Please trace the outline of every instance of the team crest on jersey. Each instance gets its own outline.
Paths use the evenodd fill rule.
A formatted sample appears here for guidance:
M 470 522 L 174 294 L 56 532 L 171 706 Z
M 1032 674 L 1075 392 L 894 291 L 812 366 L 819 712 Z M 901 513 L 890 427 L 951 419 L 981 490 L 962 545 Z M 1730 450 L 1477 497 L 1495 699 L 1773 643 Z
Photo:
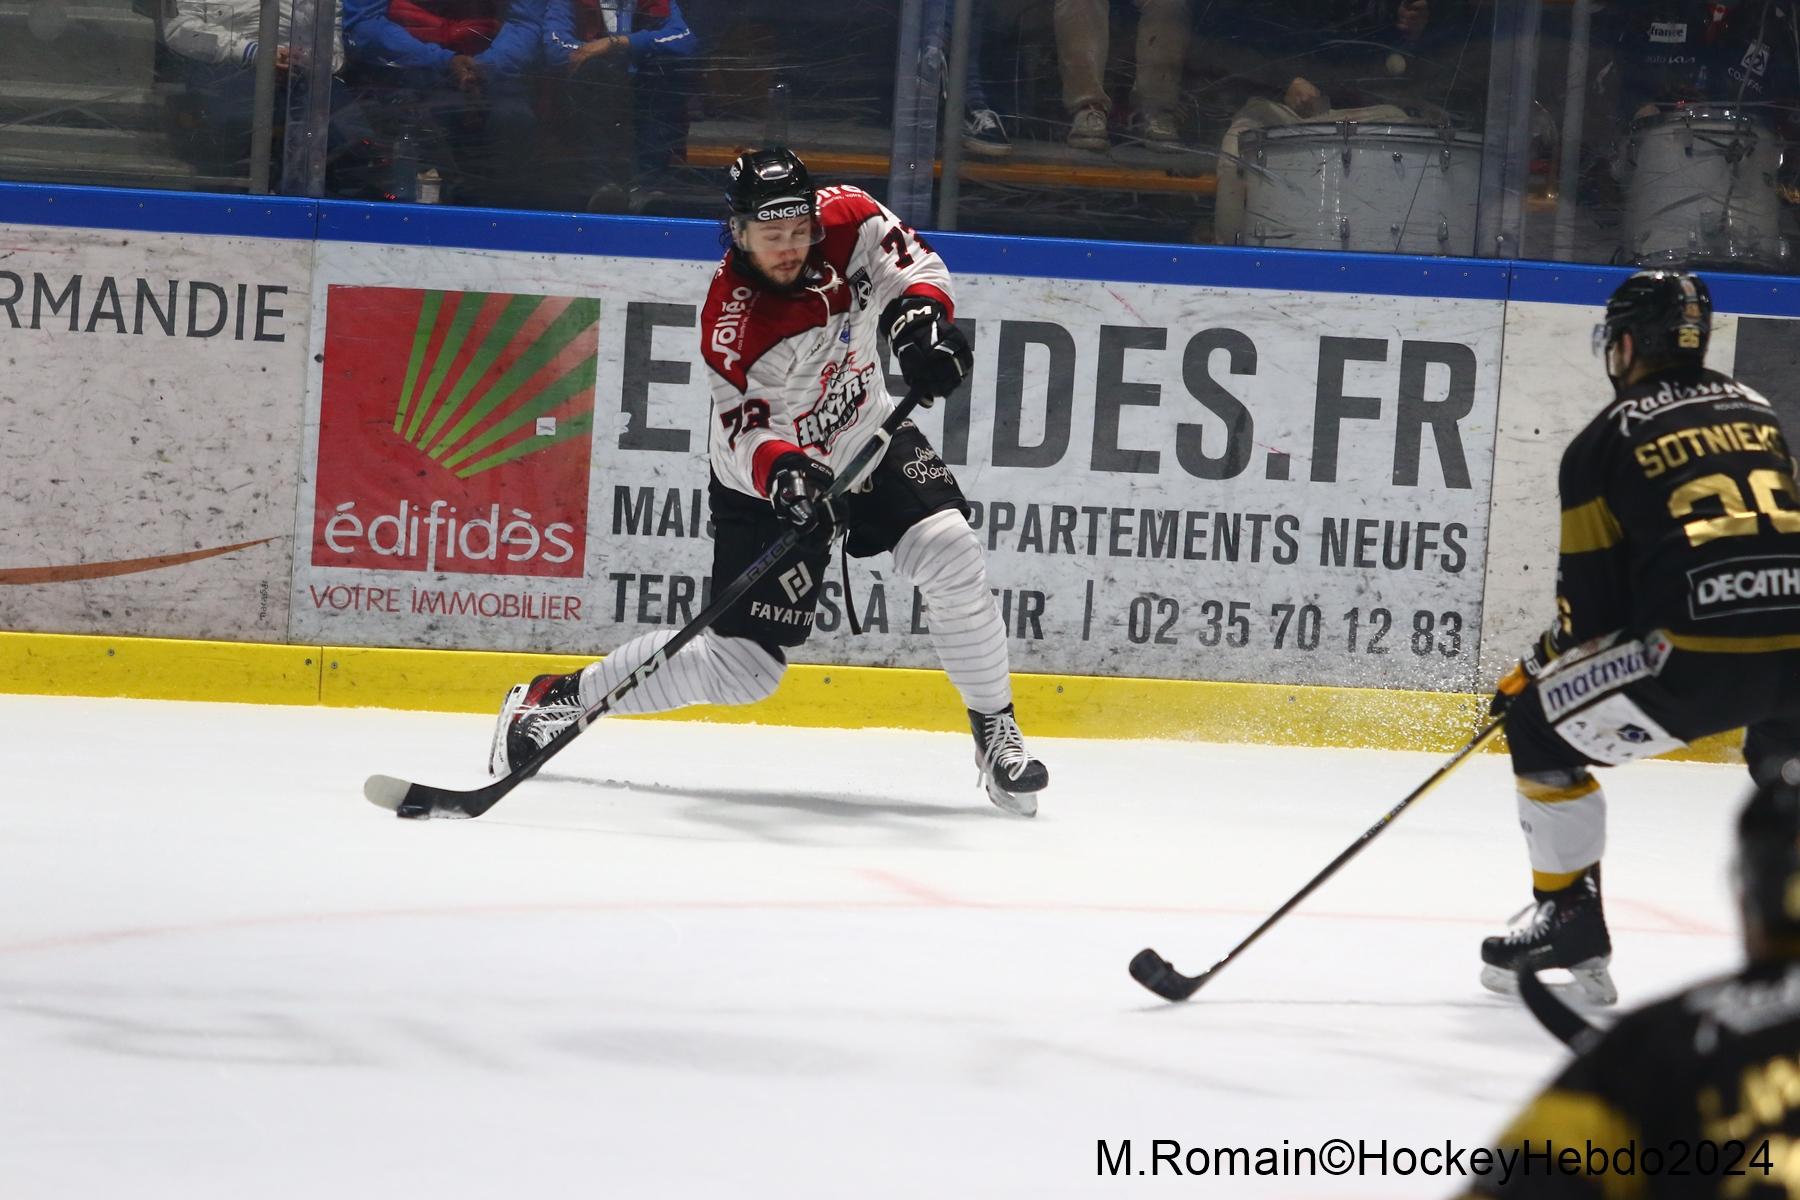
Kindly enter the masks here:
M 799 419 L 795 426 L 797 440 L 802 447 L 816 447 L 827 453 L 834 438 L 854 422 L 866 398 L 875 373 L 875 363 L 858 364 L 853 349 L 840 361 L 828 362 L 821 373 L 819 398 L 813 409 Z
M 872 281 L 866 269 L 860 269 L 851 276 L 849 281 L 855 293 L 859 310 L 867 310 L 871 302 L 873 290 Z

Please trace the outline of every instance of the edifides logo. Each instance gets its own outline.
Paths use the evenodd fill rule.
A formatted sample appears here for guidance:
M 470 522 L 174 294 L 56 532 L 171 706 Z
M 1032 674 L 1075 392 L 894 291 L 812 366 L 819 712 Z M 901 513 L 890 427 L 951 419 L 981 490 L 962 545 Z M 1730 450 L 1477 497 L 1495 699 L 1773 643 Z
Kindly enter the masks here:
M 576 528 L 568 522 L 554 522 L 539 528 L 530 512 L 512 509 L 503 516 L 500 504 L 490 505 L 488 511 L 472 518 L 463 516 L 446 501 L 438 499 L 421 506 L 402 499 L 397 510 L 374 516 L 356 512 L 356 501 L 340 503 L 324 525 L 322 537 L 326 547 L 336 554 L 355 555 L 365 549 L 385 558 L 405 560 L 402 569 L 461 571 L 481 570 L 480 563 L 512 563 L 540 561 L 552 565 L 573 562 L 576 550 L 570 539 Z
M 330 291 L 320 413 L 312 562 L 316 565 L 424 572 L 579 577 L 583 570 L 600 307 L 594 299 L 336 286 Z

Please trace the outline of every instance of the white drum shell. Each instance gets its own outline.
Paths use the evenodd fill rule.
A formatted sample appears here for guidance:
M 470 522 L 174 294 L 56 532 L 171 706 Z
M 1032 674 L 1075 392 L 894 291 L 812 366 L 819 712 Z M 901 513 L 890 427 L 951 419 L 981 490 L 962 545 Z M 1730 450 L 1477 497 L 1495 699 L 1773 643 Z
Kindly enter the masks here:
M 1241 244 L 1315 250 L 1343 250 L 1467 256 L 1474 255 L 1483 140 L 1477 135 L 1434 126 L 1343 123 L 1301 123 L 1247 131 L 1241 135 L 1239 171 L 1244 181 L 1245 211 Z
M 1729 263 L 1785 269 L 1789 251 L 1780 231 L 1781 207 L 1777 176 L 1781 161 L 1781 143 L 1768 127 L 1740 110 L 1698 105 L 1635 121 L 1628 146 L 1623 258 L 1638 264 Z

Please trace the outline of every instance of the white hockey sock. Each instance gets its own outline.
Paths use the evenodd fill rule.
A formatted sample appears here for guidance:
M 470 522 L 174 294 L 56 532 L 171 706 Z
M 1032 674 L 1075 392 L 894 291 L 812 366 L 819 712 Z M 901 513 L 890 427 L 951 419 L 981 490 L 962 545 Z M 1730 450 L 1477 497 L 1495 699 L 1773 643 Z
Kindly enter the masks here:
M 985 573 L 985 556 L 979 539 L 960 512 L 948 510 L 931 515 L 908 529 L 892 552 L 897 573 L 919 588 L 927 604 L 930 634 L 944 669 L 969 709 L 986 714 L 996 713 L 1012 702 L 1007 635 Z
M 659 712 L 702 703 L 733 705 L 755 703 L 774 693 L 786 666 L 755 641 L 718 635 L 708 628 L 619 700 L 612 710 L 621 713 Z M 581 703 L 589 709 L 674 636 L 675 630 L 659 630 L 625 642 L 604 659 L 582 669 L 580 683 Z
M 1565 885 L 1586 867 L 1601 860 L 1605 847 L 1606 804 L 1599 782 L 1585 770 L 1516 777 L 1519 818 L 1526 835 L 1530 863 L 1536 885 L 1550 891 Z

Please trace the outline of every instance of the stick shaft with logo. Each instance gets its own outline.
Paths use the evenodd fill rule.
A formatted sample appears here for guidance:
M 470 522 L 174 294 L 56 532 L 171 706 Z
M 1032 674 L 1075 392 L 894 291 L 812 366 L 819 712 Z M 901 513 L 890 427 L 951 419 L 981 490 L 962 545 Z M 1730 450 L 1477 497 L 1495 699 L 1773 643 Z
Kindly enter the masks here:
M 817 522 L 786 531 L 766 548 L 759 557 L 713 599 L 709 605 L 598 702 L 508 774 L 483 787 L 469 790 L 442 788 L 379 774 L 366 779 L 363 793 L 370 802 L 406 818 L 473 818 L 481 816 L 564 748 L 626 695 L 661 668 L 664 663 L 725 613 L 762 577 L 786 562 Z M 854 489 L 873 467 L 914 408 L 927 399 L 913 391 L 903 399 L 847 467 L 838 474 L 815 511 L 824 512 L 832 501 Z

